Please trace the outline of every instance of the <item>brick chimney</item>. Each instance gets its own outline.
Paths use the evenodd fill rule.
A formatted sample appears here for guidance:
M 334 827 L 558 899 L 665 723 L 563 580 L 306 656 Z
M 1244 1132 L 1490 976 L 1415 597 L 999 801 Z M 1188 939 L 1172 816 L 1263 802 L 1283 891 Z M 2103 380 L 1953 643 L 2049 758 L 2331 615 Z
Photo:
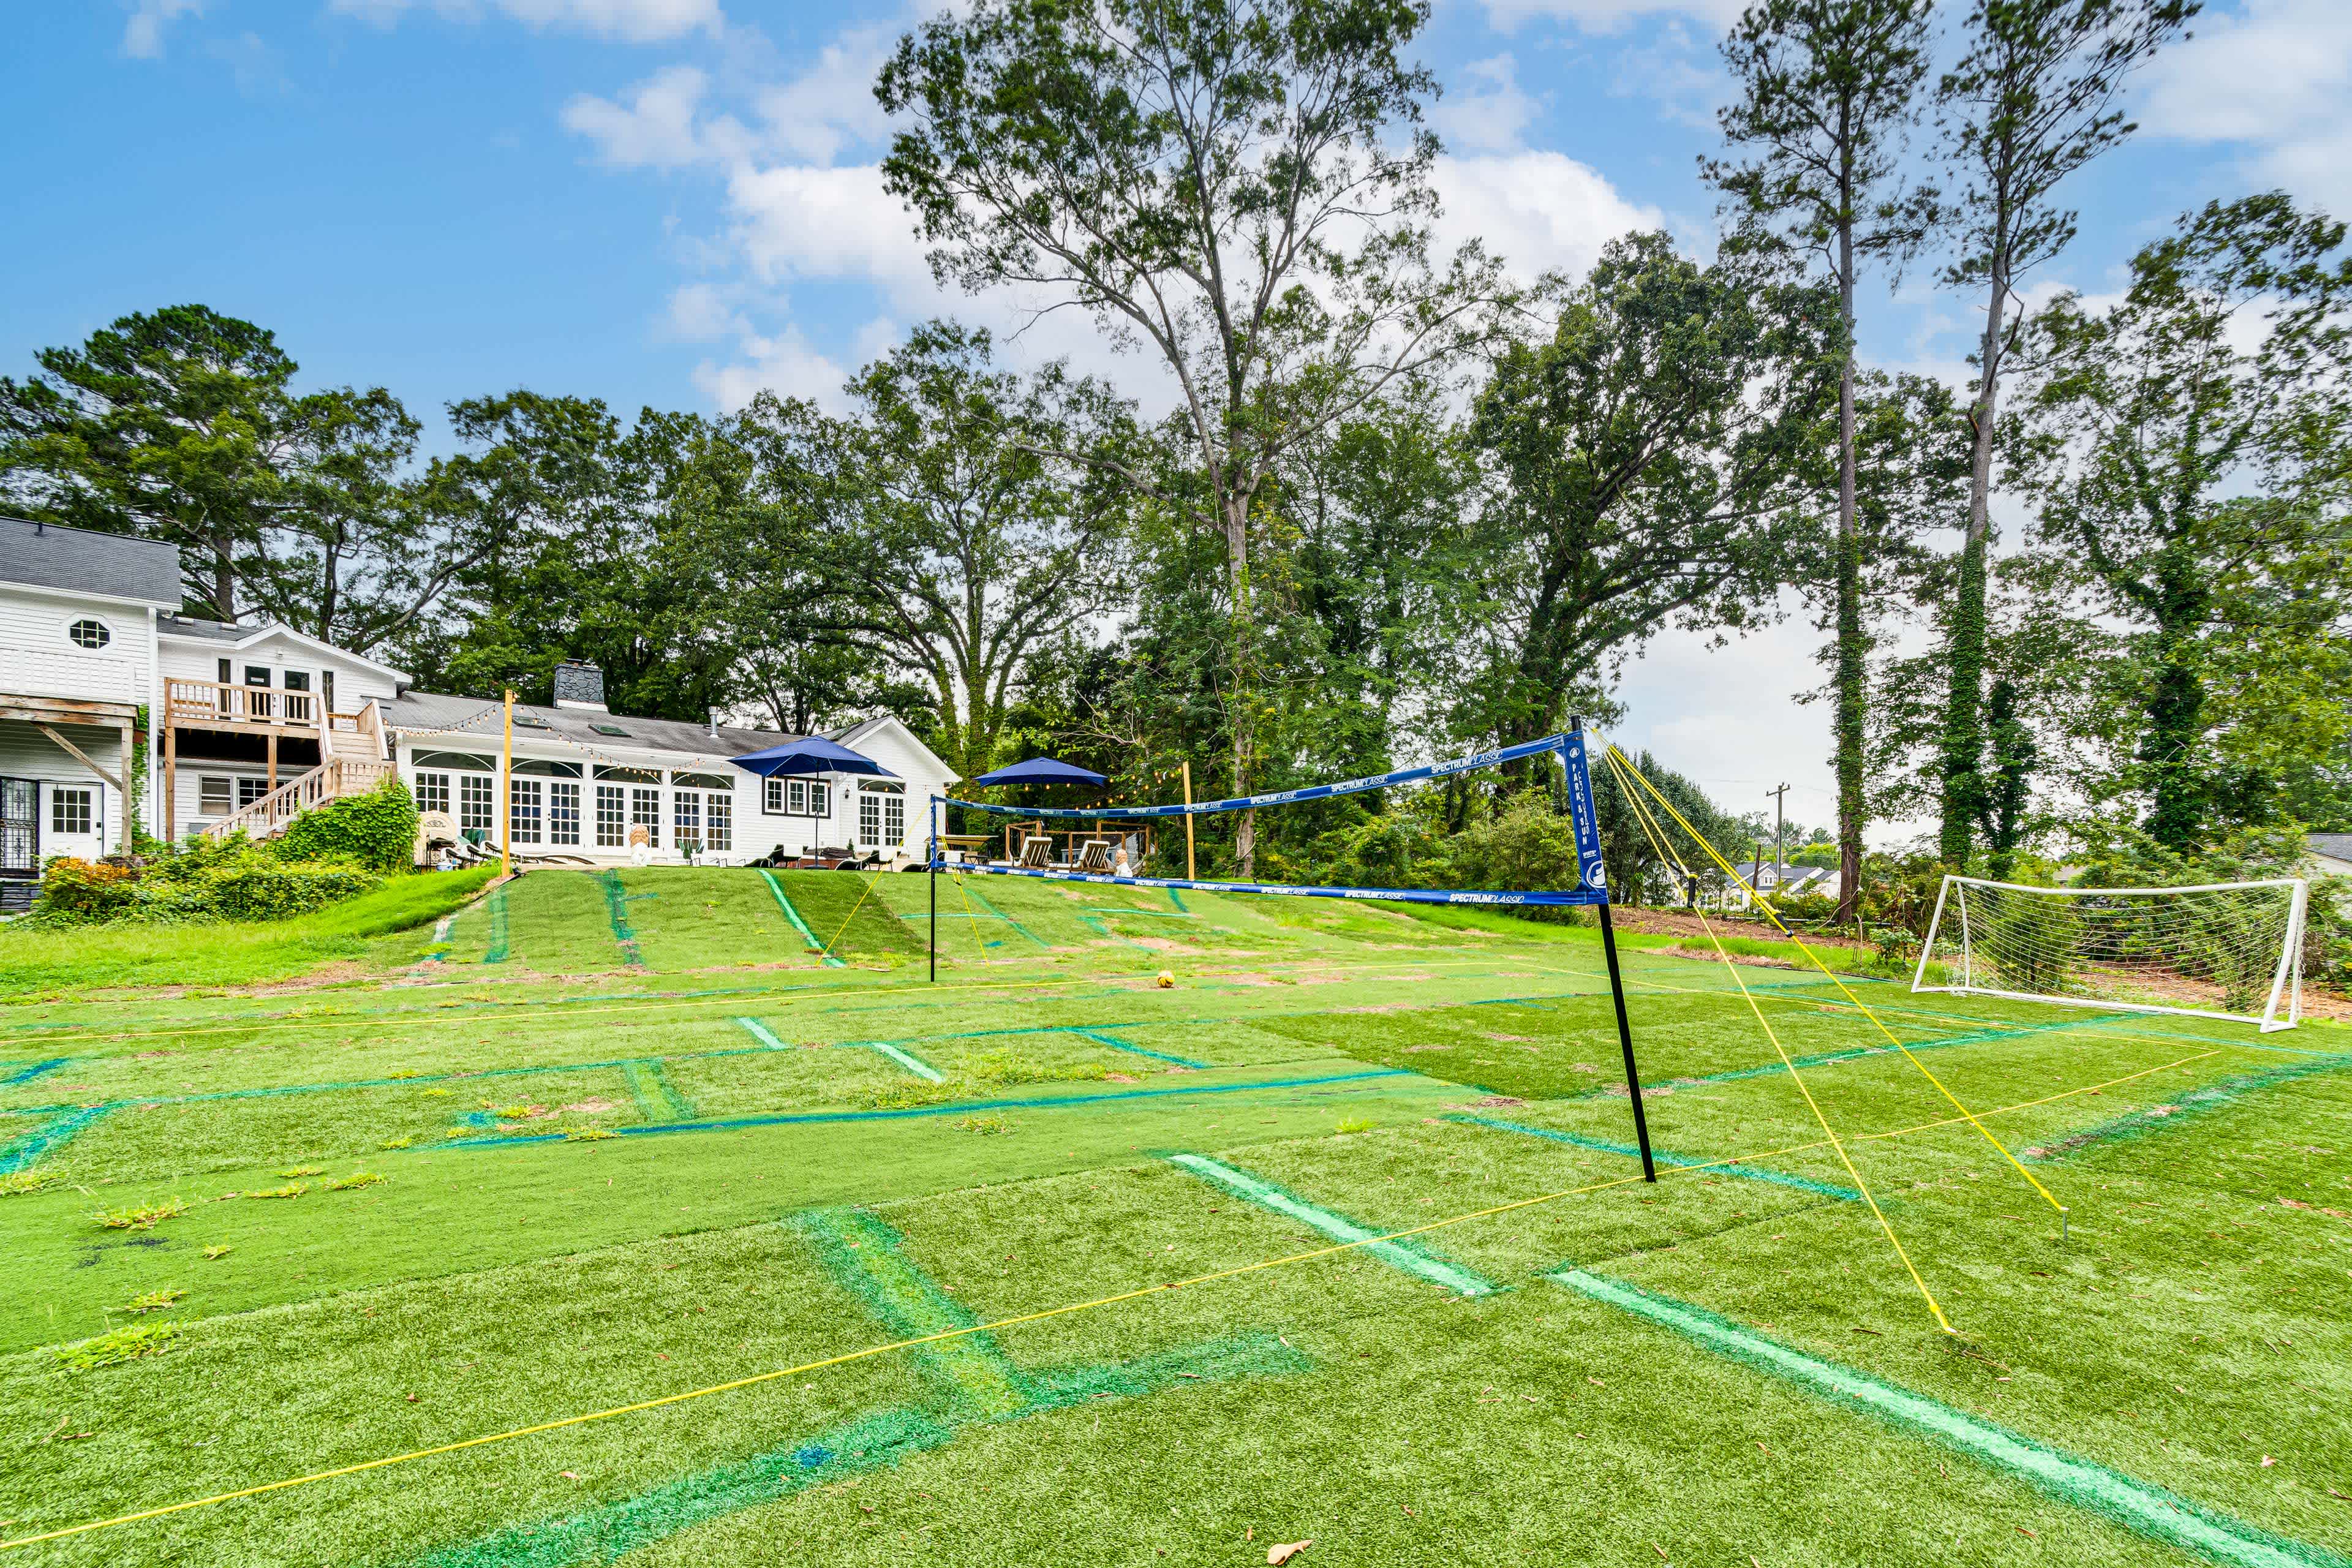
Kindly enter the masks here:
M 579 709 L 602 712 L 608 711 L 604 698 L 604 677 L 600 667 L 593 662 L 567 658 L 554 668 L 552 681 L 555 704 L 559 709 Z

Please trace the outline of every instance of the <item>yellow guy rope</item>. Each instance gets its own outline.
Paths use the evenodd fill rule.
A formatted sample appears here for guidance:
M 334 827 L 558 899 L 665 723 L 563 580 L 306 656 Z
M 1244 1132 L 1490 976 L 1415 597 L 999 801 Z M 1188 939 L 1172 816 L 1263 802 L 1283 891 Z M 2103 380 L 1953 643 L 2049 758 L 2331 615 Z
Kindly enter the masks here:
M 1733 880 L 1749 894 L 1751 900 L 1845 996 L 1903 1056 L 1916 1068 L 2053 1210 L 2064 1216 L 2069 1212 L 2028 1169 L 1976 1119 L 1944 1083 L 1885 1025 L 1803 941 L 1781 921 L 1768 900 L 1738 876 L 1737 871 L 1626 759 L 1623 752 L 1612 742 L 1608 749 L 1612 763 L 1640 783 Z
M 1386 1235 L 1369 1237 L 1058 1307 L 886 1343 L 697 1389 L 411 1451 L 0 1542 L 0 1551 L 7 1551 L 555 1430 L 568 1428 L 741 1389 L 903 1350 L 1067 1315 L 1410 1237 L 1467 1222 L 1643 1181 L 1636 1174 L 1533 1196 L 1444 1218 Z M 2221 1054 L 2217 1048 L 2155 1068 L 1985 1112 L 1995 1116 L 2092 1093 Z M 1816 1142 L 1662 1169 L 1659 1176 L 1684 1175 L 1811 1152 L 1825 1145 Z M 1892 1140 L 1951 1125 L 1963 1119 L 1955 1117 L 1859 1136 L 1865 1140 Z
M 1958 1333 L 1950 1323 L 1832 1127 L 1715 932 L 1702 911 L 1698 917 L 1710 941 L 1756 1019 L 1807 1103 L 1826 1137 L 1940 1328 L 1949 1336 Z M 1664 841 L 1663 833 L 1632 788 L 1612 746 L 1603 756 L 1618 777 L 1628 800 L 1633 803 L 1635 816 L 1660 857 L 1688 877 L 1687 869 Z
M 975 939 L 976 949 L 981 957 L 984 959 L 987 943 L 977 924 L 977 914 L 972 902 L 968 884 L 961 873 L 953 873 L 955 882 L 966 906 L 968 927 Z
M 835 934 L 820 951 L 823 954 L 831 955 L 834 943 L 837 942 L 873 889 L 880 873 L 877 873 L 874 877 L 862 879 L 862 889 L 860 896 Z

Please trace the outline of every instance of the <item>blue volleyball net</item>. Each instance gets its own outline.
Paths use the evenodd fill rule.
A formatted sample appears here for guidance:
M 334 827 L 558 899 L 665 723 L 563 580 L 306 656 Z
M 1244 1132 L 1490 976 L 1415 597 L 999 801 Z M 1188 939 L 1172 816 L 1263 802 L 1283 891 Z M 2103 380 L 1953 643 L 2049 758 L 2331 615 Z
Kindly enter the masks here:
M 1580 728 L 1529 742 L 1448 761 L 1320 785 L 1212 801 L 1112 807 L 1032 807 L 932 796 L 929 868 L 935 871 L 1240 894 L 1485 906 L 1566 907 L 1606 905 L 1606 878 L 1586 755 L 1586 738 Z M 1294 884 L 1135 876 L 1052 867 L 943 859 L 939 840 L 940 811 L 947 806 L 1028 820 L 1121 821 L 1207 816 L 1296 805 L 1422 783 L 1557 754 L 1563 771 L 1578 862 L 1578 887 L 1567 889 L 1439 889 Z

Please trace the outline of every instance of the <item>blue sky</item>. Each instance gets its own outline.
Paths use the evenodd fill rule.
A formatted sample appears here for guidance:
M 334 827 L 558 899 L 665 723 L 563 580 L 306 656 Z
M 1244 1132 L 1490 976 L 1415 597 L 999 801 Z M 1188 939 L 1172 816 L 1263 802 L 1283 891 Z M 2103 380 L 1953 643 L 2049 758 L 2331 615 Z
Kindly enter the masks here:
M 0 258 L 0 374 L 25 374 L 37 347 L 74 341 L 125 311 L 195 300 L 271 327 L 313 384 L 385 384 L 429 422 L 448 400 L 519 386 L 604 397 L 616 406 L 732 407 L 761 385 L 819 398 L 917 320 L 947 310 L 1009 330 L 1024 320 L 1008 301 L 942 297 L 872 168 L 887 128 L 870 97 L 873 70 L 892 39 L 931 5 L 797 6 L 704 0 L 50 0 L 16 8 L 0 78 L 17 131 L 3 152 L 16 234 Z M 1738 5 L 1726 0 L 1440 0 L 1423 52 L 1444 83 L 1445 237 L 1481 237 L 1519 266 L 1581 268 L 1612 233 L 1659 224 L 1702 248 L 1713 231 L 1712 199 L 1696 174 L 1721 88 L 1715 43 Z M 2189 205 L 2270 186 L 2352 214 L 2352 7 L 2338 0 L 2239 0 L 2212 7 L 2137 93 L 2141 136 L 2079 183 L 2082 236 L 2040 285 L 2109 289 L 2123 259 Z M 1801 622 L 1724 653 L 1686 637 L 1664 639 L 1627 677 L 1628 740 L 1654 742 L 1740 809 L 1748 788 L 1790 780 L 1792 815 L 1815 822 L 1826 814 L 1826 714 L 1790 700 L 1814 679 Z M 1864 344 L 1879 363 L 1960 375 L 1974 301 L 1937 291 L 1925 274 L 1864 297 Z M 1066 313 L 1028 333 L 1015 349 L 1150 384 Z

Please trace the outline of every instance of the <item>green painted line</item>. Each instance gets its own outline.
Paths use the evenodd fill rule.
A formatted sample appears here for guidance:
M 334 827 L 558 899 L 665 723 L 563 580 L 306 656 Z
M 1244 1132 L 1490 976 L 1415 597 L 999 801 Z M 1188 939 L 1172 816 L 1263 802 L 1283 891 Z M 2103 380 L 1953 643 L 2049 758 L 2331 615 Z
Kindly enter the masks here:
M 501 888 L 491 892 L 487 904 L 490 928 L 488 942 L 482 963 L 501 963 L 509 961 L 510 953 L 509 937 L 508 908 L 505 889 Z
M 758 1019 L 748 1016 L 736 1016 L 731 1021 L 750 1034 L 764 1047 L 772 1050 L 779 1050 L 792 1048 Z
M 1920 1394 L 1788 1346 L 1696 1306 L 1573 1268 L 1544 1276 L 1564 1287 L 1673 1330 L 1707 1349 L 1950 1446 L 2066 1502 L 2092 1510 L 2140 1533 L 2234 1568 L 2343 1568 L 2348 1560 L 2331 1551 L 2277 1536 L 2094 1462 L 2079 1458 Z
M 999 910 L 975 887 L 966 887 L 965 891 L 974 903 L 1005 923 L 1042 950 L 1050 950 L 1050 945 L 1038 937 L 1017 921 Z
M 638 1058 L 624 1063 L 624 1073 L 638 1108 L 649 1121 L 668 1122 L 690 1120 L 696 1114 L 693 1105 L 676 1090 L 667 1079 L 663 1061 L 658 1058 Z
M 1360 1249 L 1392 1268 L 1468 1297 L 1491 1294 L 1497 1287 L 1471 1271 L 1402 1241 L 1371 1240 L 1381 1233 L 1288 1193 L 1251 1173 L 1206 1156 L 1182 1153 L 1169 1156 L 1171 1162 L 1339 1242 L 1368 1243 Z
M 2096 1147 L 2129 1141 L 2171 1130 L 2234 1104 L 2240 1096 L 2352 1066 L 2352 1056 L 2340 1056 L 2234 1076 L 2188 1090 L 2165 1103 L 2147 1107 L 2074 1132 L 2051 1143 L 2020 1151 L 2021 1158 L 2044 1161 L 2068 1158 Z
M 1655 1163 L 1681 1168 L 1703 1167 L 1723 1175 L 1784 1186 L 1846 1202 L 1861 1201 L 1859 1191 L 1792 1174 L 1748 1165 L 1717 1163 L 1653 1147 L 1652 1155 Z M 1445 1121 L 1531 1136 L 1576 1147 L 1638 1159 L 1639 1146 L 1601 1140 L 1496 1118 L 1456 1112 L 1444 1115 Z
M 817 938 L 793 904 L 772 871 L 762 868 L 761 873 L 784 916 L 803 939 L 810 950 L 818 953 L 826 968 L 845 968 L 845 962 L 833 955 Z
M 1073 1034 L 1115 1049 L 1189 1068 L 1201 1069 L 1208 1068 L 1211 1064 L 1149 1049 L 1120 1038 L 1102 1029 L 1066 1026 L 1052 1032 Z
M 919 1339 L 973 1328 L 980 1321 L 909 1259 L 898 1232 L 869 1213 L 836 1207 L 803 1214 L 793 1223 L 827 1272 L 860 1299 L 873 1317 L 896 1339 Z M 991 1334 L 974 1332 L 909 1347 L 910 1358 L 944 1397 L 948 1410 L 967 1418 L 1001 1419 L 1034 1402 L 1034 1390 Z
M 64 1146 L 77 1135 L 117 1108 L 117 1101 L 104 1104 L 67 1109 L 29 1131 L 0 1144 L 0 1174 L 13 1174 L 37 1166 L 41 1160 Z
M 867 1211 L 832 1208 L 803 1214 L 792 1221 L 825 1271 L 861 1302 L 887 1333 L 901 1339 L 955 1334 L 907 1351 L 937 1397 L 928 1407 L 887 1409 L 577 1513 L 503 1529 L 406 1560 L 405 1568 L 598 1568 L 696 1526 L 828 1483 L 872 1472 L 944 1446 L 970 1426 L 1013 1421 L 1107 1399 L 1141 1397 L 1190 1384 L 1293 1374 L 1311 1370 L 1313 1362 L 1270 1333 L 1240 1334 L 1122 1363 L 1086 1364 L 1024 1373 L 986 1333 L 971 1332 L 978 1320 L 911 1261 L 899 1233 Z
M 1105 921 L 1093 913 L 1079 911 L 1077 918 L 1090 929 L 1105 939 L 1119 942 L 1129 947 L 1148 951 L 1142 943 L 1138 942 L 1111 929 Z
M 933 1083 L 943 1082 L 943 1075 L 931 1066 L 896 1045 L 886 1041 L 860 1042 L 866 1047 L 884 1055 L 919 1078 Z

